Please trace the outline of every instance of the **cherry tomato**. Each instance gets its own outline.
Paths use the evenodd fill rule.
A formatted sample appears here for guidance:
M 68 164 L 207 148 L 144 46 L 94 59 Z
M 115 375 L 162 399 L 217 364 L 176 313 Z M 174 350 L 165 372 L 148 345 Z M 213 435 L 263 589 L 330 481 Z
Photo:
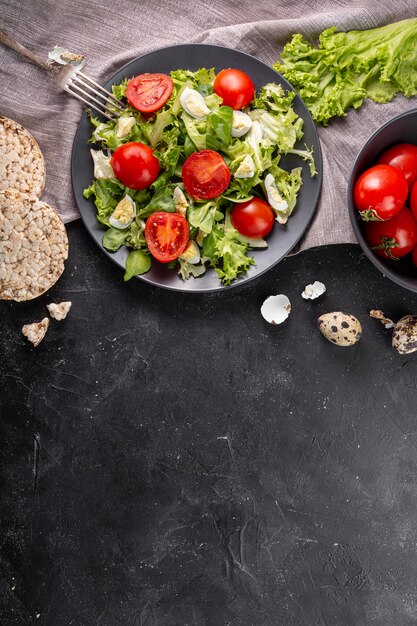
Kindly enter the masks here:
M 178 213 L 170 213 L 162 211 L 151 214 L 146 222 L 145 229 L 145 238 L 150 252 L 157 260 L 163 263 L 167 263 L 176 259 L 183 253 L 187 245 L 189 238 L 189 227 L 186 219 Z
M 129 142 L 119 147 L 111 156 L 110 163 L 113 169 L 115 176 L 127 187 L 131 189 L 138 190 L 146 189 L 154 182 L 158 175 L 160 170 L 159 160 L 155 156 L 152 149 L 141 142 Z
M 410 196 L 410 207 L 414 217 L 417 221 L 417 181 L 413 186 Z
M 406 255 L 417 245 L 417 224 L 408 208 L 403 207 L 395 216 L 388 220 L 381 222 L 368 222 L 365 226 L 365 232 L 366 238 L 372 250 L 379 256 L 386 258 L 397 259 Z
M 408 193 L 408 189 L 407 182 L 403 173 L 399 170 L 389 165 L 381 164 L 372 167 L 367 170 L 360 176 L 355 185 L 354 190 L 354 203 L 361 216 L 365 221 L 376 220 L 387 220 L 393 217 L 404 206 Z
M 173 82 L 169 75 L 158 73 L 146 73 L 137 76 L 128 82 L 126 89 L 126 97 L 131 106 L 144 113 L 151 113 L 160 109 L 168 101 L 173 89 Z
M 223 104 L 237 110 L 239 110 L 248 105 L 253 100 L 255 92 L 255 88 L 253 83 L 249 76 L 239 69 L 225 69 L 220 71 L 215 80 L 213 86 L 214 92 L 223 99 Z
M 390 165 L 401 170 L 405 177 L 410 191 L 417 180 L 417 145 L 406 143 L 401 143 L 393 146 L 382 154 L 377 163 Z
M 186 160 L 182 169 L 182 179 L 188 193 L 197 198 L 204 199 L 210 199 L 220 195 L 227 189 L 231 178 L 231 173 L 226 163 L 221 155 L 212 150 L 204 150 L 191 154 Z
M 274 213 L 271 207 L 263 200 L 254 197 L 252 200 L 242 203 L 235 204 L 231 213 L 231 220 L 232 224 L 241 235 L 251 238 L 262 238 L 271 232 L 274 224 Z

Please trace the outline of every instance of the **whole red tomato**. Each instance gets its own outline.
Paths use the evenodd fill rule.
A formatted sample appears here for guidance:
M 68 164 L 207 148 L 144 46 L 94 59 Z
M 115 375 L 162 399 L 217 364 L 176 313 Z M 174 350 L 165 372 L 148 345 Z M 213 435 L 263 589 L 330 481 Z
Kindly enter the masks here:
M 271 207 L 265 201 L 258 198 L 253 199 L 243 203 L 238 203 L 234 205 L 231 214 L 231 220 L 232 224 L 241 235 L 251 238 L 261 238 L 265 236 L 272 230 L 274 223 L 274 213 Z
M 406 143 L 400 143 L 393 146 L 384 152 L 378 160 L 378 164 L 387 164 L 399 169 L 404 175 L 407 181 L 410 192 L 417 179 L 417 145 Z
M 371 249 L 379 256 L 386 258 L 397 259 L 404 256 L 413 250 L 417 243 L 417 223 L 413 217 L 411 212 L 408 208 L 404 207 L 394 216 L 390 220 L 369 222 L 365 226 L 365 233 L 366 239 Z
M 355 185 L 354 190 L 354 202 L 357 209 L 360 213 L 363 220 L 367 221 L 378 220 L 387 220 L 393 217 L 404 205 L 407 198 L 408 190 L 407 182 L 403 173 L 399 170 L 389 165 L 381 164 L 372 167 L 362 173 Z
M 213 86 L 214 92 L 223 99 L 223 104 L 237 110 L 239 110 L 248 105 L 253 100 L 255 93 L 255 88 L 253 83 L 249 76 L 239 69 L 234 69 L 231 68 L 220 71 L 215 80 Z
M 113 169 L 115 175 L 126 187 L 136 190 L 142 190 L 147 188 L 154 182 L 158 175 L 160 170 L 159 160 L 155 156 L 152 148 L 140 142 L 129 142 L 119 147 L 111 156 L 110 163 Z

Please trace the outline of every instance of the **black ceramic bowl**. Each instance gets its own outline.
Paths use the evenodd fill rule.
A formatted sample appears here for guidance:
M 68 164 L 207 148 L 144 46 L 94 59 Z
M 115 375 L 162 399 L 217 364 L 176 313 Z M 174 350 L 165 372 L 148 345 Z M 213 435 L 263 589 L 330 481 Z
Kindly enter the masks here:
M 354 206 L 353 197 L 353 190 L 356 182 L 363 171 L 375 164 L 382 152 L 397 143 L 417 143 L 417 110 L 413 110 L 395 117 L 377 130 L 365 143 L 355 160 L 348 187 L 348 205 L 351 222 L 359 244 L 367 257 L 384 275 L 403 287 L 417 293 L 417 270 L 412 263 L 409 255 L 397 261 L 386 260 L 376 255 L 369 247 L 364 236 L 364 223 L 360 218 L 359 213 Z

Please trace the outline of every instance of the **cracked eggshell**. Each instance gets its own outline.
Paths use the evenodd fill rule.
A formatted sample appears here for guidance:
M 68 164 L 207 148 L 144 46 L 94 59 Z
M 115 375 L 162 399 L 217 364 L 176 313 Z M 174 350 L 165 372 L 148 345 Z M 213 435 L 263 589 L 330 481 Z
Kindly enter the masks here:
M 317 298 L 324 294 L 326 290 L 326 286 L 319 281 L 315 281 L 314 283 L 307 285 L 301 295 L 305 299 L 310 299 L 312 300 Z
M 269 296 L 264 302 L 261 308 L 261 313 L 264 319 L 271 324 L 275 325 L 283 323 L 289 316 L 291 309 L 291 304 L 287 296 L 283 294 L 273 296 Z
M 320 316 L 317 321 L 319 329 L 325 338 L 336 345 L 343 347 L 351 346 L 357 343 L 360 339 L 362 335 L 362 328 L 358 319 L 352 315 L 337 310 L 336 312 L 326 313 Z
M 400 354 L 408 354 L 417 351 L 417 315 L 406 315 L 399 320 L 395 325 L 392 337 L 392 347 Z

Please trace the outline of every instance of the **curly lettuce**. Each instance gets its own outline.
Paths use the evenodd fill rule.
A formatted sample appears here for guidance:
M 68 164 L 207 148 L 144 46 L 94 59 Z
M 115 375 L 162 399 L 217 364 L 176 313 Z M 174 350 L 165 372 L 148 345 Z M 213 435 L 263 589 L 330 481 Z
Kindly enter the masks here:
M 399 92 L 408 97 L 417 95 L 417 18 L 411 18 L 378 28 L 367 30 L 354 30 L 347 32 L 337 32 L 335 27 L 326 29 L 321 33 L 317 47 L 298 34 L 293 35 L 292 40 L 285 45 L 281 54 L 281 61 L 275 64 L 274 68 L 284 76 L 298 91 L 316 121 L 324 125 L 337 116 L 345 116 L 349 108 L 359 108 L 367 97 L 378 103 L 387 103 Z

